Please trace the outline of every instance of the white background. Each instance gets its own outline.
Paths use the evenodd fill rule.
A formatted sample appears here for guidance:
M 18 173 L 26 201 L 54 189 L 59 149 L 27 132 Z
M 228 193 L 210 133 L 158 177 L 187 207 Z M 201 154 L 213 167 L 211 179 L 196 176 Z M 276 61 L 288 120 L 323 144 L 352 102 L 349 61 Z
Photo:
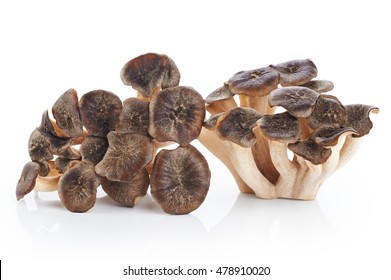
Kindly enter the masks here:
M 390 10 L 384 1 L 253 1 L 90 1 L 0 1 L 1 148 L 1 175 L 0 194 L 1 204 L 0 255 L 4 279 L 125 279 L 121 269 L 131 266 L 203 268 L 216 270 L 220 266 L 270 266 L 272 273 L 267 279 L 351 279 L 357 278 L 391 279 L 389 267 L 391 245 L 391 195 L 389 162 L 390 78 Z M 39 124 L 42 112 L 50 108 L 60 94 L 72 86 L 81 94 L 94 89 L 111 90 L 123 99 L 134 95 L 133 89 L 123 85 L 119 78 L 119 71 L 126 61 L 145 52 L 166 53 L 174 59 L 182 75 L 181 84 L 192 86 L 205 96 L 238 71 L 251 69 L 298 58 L 311 58 L 318 66 L 319 78 L 332 80 L 335 85 L 334 93 L 344 104 L 361 103 L 380 106 L 380 114 L 372 117 L 375 126 L 351 162 L 325 182 L 314 201 L 261 200 L 249 195 L 240 194 L 230 174 L 223 165 L 197 143 L 210 163 L 212 178 L 210 192 L 203 205 L 188 216 L 173 216 L 164 214 L 148 195 L 133 209 L 119 207 L 102 194 L 93 209 L 84 214 L 73 214 L 63 208 L 55 195 L 43 194 L 36 196 L 32 193 L 20 202 L 16 202 L 14 192 L 23 165 L 28 161 L 27 142 L 30 133 Z M 207 279 L 228 279 L 210 274 Z

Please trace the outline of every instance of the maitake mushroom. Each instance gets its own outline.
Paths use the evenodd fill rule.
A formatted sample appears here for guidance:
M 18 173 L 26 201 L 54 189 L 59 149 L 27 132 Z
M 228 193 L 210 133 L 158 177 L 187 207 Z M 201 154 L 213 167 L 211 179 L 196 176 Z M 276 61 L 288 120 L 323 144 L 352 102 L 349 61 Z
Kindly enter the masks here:
M 24 167 L 16 189 L 17 201 L 33 190 L 40 191 L 57 191 L 64 206 L 71 212 L 85 212 L 92 208 L 96 201 L 97 188 L 101 185 L 104 191 L 117 203 L 123 206 L 133 207 L 139 197 L 146 195 L 151 179 L 152 195 L 167 214 L 187 214 L 198 208 L 204 200 L 209 189 L 210 173 L 206 160 L 190 142 L 199 137 L 205 117 L 205 101 L 197 91 L 190 87 L 178 86 L 180 77 L 179 71 L 172 59 L 165 55 L 149 53 L 130 60 L 121 70 L 121 78 L 123 82 L 137 90 L 137 98 L 128 98 L 123 102 L 114 93 L 103 90 L 95 90 L 84 94 L 79 101 L 76 91 L 71 89 L 64 93 L 53 105 L 52 111 L 55 121 L 50 118 L 48 111 L 44 112 L 40 126 L 33 131 L 29 139 L 28 148 L 31 160 Z M 157 150 L 172 142 L 176 142 L 181 146 L 174 150 Z
M 310 59 L 291 61 L 249 71 L 238 72 L 219 89 L 212 92 L 206 99 L 206 107 L 211 116 L 205 123 L 199 138 L 200 142 L 224 163 L 232 174 L 242 192 L 253 193 L 260 198 L 287 198 L 309 200 L 313 200 L 325 179 L 347 162 L 358 148 L 363 136 L 369 133 L 373 125 L 368 115 L 379 112 L 377 107 L 359 104 L 344 106 L 336 97 L 324 93 L 333 90 L 333 82 L 322 80 L 313 80 L 317 75 L 317 68 Z M 276 107 L 281 107 L 285 112 L 273 114 Z M 288 157 L 288 149 L 293 153 L 293 158 Z M 239 103 L 234 98 L 235 94 L 239 95 Z

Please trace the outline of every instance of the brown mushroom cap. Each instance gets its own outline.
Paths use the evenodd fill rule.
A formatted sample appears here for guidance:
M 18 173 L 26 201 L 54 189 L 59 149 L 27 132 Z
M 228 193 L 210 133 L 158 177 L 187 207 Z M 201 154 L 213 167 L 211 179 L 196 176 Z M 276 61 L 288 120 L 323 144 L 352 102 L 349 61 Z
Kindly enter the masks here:
M 58 171 L 61 174 L 65 173 L 67 170 L 71 168 L 75 165 L 81 161 L 78 160 L 65 158 L 63 157 L 57 157 L 54 162 L 55 167 Z
M 232 77 L 228 80 L 229 89 L 232 93 L 239 94 L 245 94 L 251 96 L 264 96 L 268 94 L 273 89 L 277 88 L 279 81 L 279 76 L 277 72 L 273 68 L 269 67 L 260 68 L 248 71 L 241 71 L 237 73 Z
M 141 100 L 137 98 L 127 98 L 123 103 L 123 108 L 121 113 L 119 117 L 119 121 L 117 125 L 116 131 L 123 133 L 135 133 L 143 135 L 148 135 L 149 119 L 149 102 Z
M 203 125 L 206 129 L 210 130 L 214 130 L 215 129 L 217 124 L 220 117 L 224 115 L 224 112 L 222 112 L 211 116 L 210 118 L 205 121 Z
M 111 181 L 129 181 L 137 174 L 144 169 L 153 158 L 153 151 L 154 149 L 151 138 L 143 135 L 133 134 L 124 134 L 113 131 L 107 135 L 108 139 L 109 147 L 103 158 L 95 167 L 96 173 L 100 176 L 106 177 Z
M 327 161 L 327 160 L 331 155 L 331 149 L 323 147 L 322 145 L 318 144 L 313 140 L 312 139 L 308 139 L 303 141 L 299 141 L 295 143 L 290 143 L 288 144 L 288 148 L 294 153 L 299 156 L 300 156 L 316 165 L 321 164 Z
M 309 88 L 319 93 L 324 93 L 333 90 L 334 86 L 334 85 L 331 81 L 325 80 L 313 80 L 309 82 L 301 85 L 300 86 Z
M 310 89 L 303 87 L 295 86 L 289 87 L 279 88 L 272 91 L 269 96 L 269 105 L 273 107 L 274 106 L 280 106 L 284 108 L 293 116 L 299 118 L 303 118 L 308 117 L 311 113 L 314 105 L 320 94 Z
M 178 86 L 180 79 L 180 73 L 174 61 L 166 55 L 164 55 L 153 53 L 149 53 L 142 55 L 135 58 L 126 63 L 121 70 L 120 77 L 124 84 L 131 86 L 145 97 L 147 98 L 152 97 L 153 94 L 163 89 Z
M 146 169 L 145 169 L 140 172 L 133 178 L 130 181 L 126 182 L 110 181 L 106 178 L 102 177 L 101 180 L 101 184 L 103 189 L 112 199 L 118 203 L 123 206 L 130 207 L 134 206 L 137 198 L 141 197 L 146 195 L 149 185 L 149 174 Z
M 37 128 L 31 134 L 28 143 L 28 150 L 31 160 L 37 162 L 42 162 L 50 160 L 53 158 L 53 154 L 50 150 L 50 143 L 48 138 L 42 131 Z
M 311 135 L 311 139 L 313 139 L 316 143 L 321 145 L 324 146 L 334 146 L 338 144 L 339 139 L 342 135 L 347 133 L 355 135 L 357 135 L 357 133 L 353 128 L 349 127 L 321 127 L 315 130 L 314 130 L 312 134 Z
M 90 135 L 105 137 L 111 131 L 115 130 L 122 108 L 122 103 L 118 96 L 117 96 L 111 92 L 103 90 L 94 90 L 83 95 L 81 98 L 79 103 L 81 119 L 83 124 L 88 131 Z
M 361 104 L 354 104 L 345 106 L 347 113 L 347 118 L 345 126 L 353 128 L 358 134 L 352 137 L 361 137 L 369 133 L 373 126 L 372 122 L 369 117 L 370 113 L 378 113 L 379 109 L 373 106 Z
M 152 197 L 158 202 L 164 212 L 171 214 L 186 214 L 192 212 L 200 206 L 206 197 L 209 187 L 211 174 L 206 160 L 200 152 L 194 146 L 189 145 L 185 147 L 179 147 L 174 150 L 161 150 L 156 156 L 153 167 L 150 180 Z
M 269 140 L 282 142 L 287 143 L 293 143 L 299 140 L 301 136 L 301 131 L 299 121 L 295 117 L 291 116 L 288 112 L 281 113 L 272 115 L 265 115 L 260 118 L 257 122 L 257 124 L 260 128 L 264 137 Z
M 210 104 L 214 102 L 228 99 L 234 96 L 235 95 L 229 88 L 228 84 L 226 83 L 224 83 L 224 85 L 215 90 L 206 97 L 205 102 L 205 103 Z
M 304 59 L 300 60 L 294 60 L 282 63 L 275 65 L 270 66 L 275 69 L 278 73 L 280 78 L 280 84 L 285 87 L 286 86 L 298 86 L 304 84 L 308 82 L 317 76 L 317 69 L 314 63 L 309 59 Z
M 257 121 L 263 116 L 258 112 L 251 108 L 242 107 L 238 107 L 226 113 L 220 117 L 218 121 L 216 130 L 218 131 L 220 137 L 225 140 L 228 140 L 239 145 L 243 147 L 250 147 L 254 145 L 256 141 L 256 137 L 252 130 L 256 125 Z
M 84 162 L 80 162 L 66 172 L 64 174 L 60 179 L 58 193 L 62 203 L 69 211 L 74 212 L 85 212 L 94 206 L 96 199 L 96 193 L 100 183 L 99 177 L 95 174 L 93 166 Z
M 39 163 L 35 162 L 28 162 L 24 166 L 20 177 L 16 187 L 16 196 L 17 200 L 18 200 L 22 199 L 25 195 L 29 193 L 33 190 L 36 183 L 37 178 L 41 168 Z
M 107 138 L 99 137 L 88 135 L 85 139 L 83 143 L 81 144 L 80 149 L 81 156 L 83 161 L 91 164 L 95 166 L 97 164 L 102 160 L 109 146 Z
M 60 129 L 62 129 L 67 137 L 77 137 L 83 135 L 83 128 L 80 116 L 78 104 L 78 98 L 77 93 L 74 89 L 70 89 L 61 95 L 55 103 L 52 108 L 52 112 L 57 124 Z
M 159 142 L 173 141 L 178 143 L 182 146 L 185 146 L 198 137 L 201 131 L 205 115 L 205 109 L 204 100 L 200 94 L 191 87 L 178 86 L 178 87 L 169 88 L 161 91 L 152 98 L 149 108 L 150 109 L 149 134 Z
M 345 108 L 339 100 L 335 96 L 327 95 L 320 95 L 315 104 L 314 108 L 311 114 L 307 119 L 309 126 L 313 129 L 320 127 L 328 126 L 339 127 L 343 126 L 347 120 L 347 112 Z

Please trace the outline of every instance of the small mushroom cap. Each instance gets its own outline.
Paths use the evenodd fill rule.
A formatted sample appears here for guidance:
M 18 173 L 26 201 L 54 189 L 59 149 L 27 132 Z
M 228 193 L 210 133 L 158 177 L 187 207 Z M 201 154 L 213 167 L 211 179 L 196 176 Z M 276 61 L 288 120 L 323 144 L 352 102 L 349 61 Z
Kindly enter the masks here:
M 217 101 L 224 100 L 228 99 L 234 96 L 234 94 L 229 88 L 228 84 L 226 83 L 224 83 L 224 85 L 215 90 L 206 97 L 205 102 L 208 104 L 210 104 Z
M 149 134 L 159 142 L 173 141 L 178 143 L 182 146 L 185 146 L 198 137 L 201 131 L 205 115 L 205 107 L 204 100 L 200 94 L 197 91 L 190 87 L 179 86 L 177 87 L 169 88 L 161 91 L 152 98 L 149 108 L 150 109 Z
M 102 90 L 95 90 L 87 93 L 82 96 L 79 103 L 81 119 L 83 124 L 88 131 L 90 135 L 105 137 L 111 131 L 115 130 L 122 108 L 122 103 L 119 97 L 113 93 L 108 91 Z
M 60 156 L 56 158 L 54 162 L 55 167 L 58 171 L 61 174 L 65 173 L 67 170 L 71 168 L 75 165 L 81 161 L 78 160 L 65 158 Z
M 35 162 L 28 162 L 24 166 L 20 177 L 16 187 L 16 196 L 17 200 L 18 200 L 22 199 L 25 195 L 29 193 L 33 190 L 36 183 L 37 178 L 41 168 L 39 163 Z
M 290 143 L 288 144 L 288 148 L 294 153 L 299 156 L 300 156 L 316 165 L 321 164 L 322 164 L 327 161 L 327 160 L 331 155 L 331 149 L 323 147 L 322 145 L 318 144 L 313 140 L 312 139 L 308 139 L 303 141 L 299 141 L 295 143 Z
M 203 125 L 206 129 L 210 130 L 214 130 L 216 128 L 219 118 L 224 115 L 224 112 L 222 112 L 211 116 L 210 118 L 205 121 Z
M 315 91 L 319 93 L 324 93 L 333 90 L 334 86 L 334 85 L 331 81 L 325 80 L 313 80 L 309 82 L 301 85 L 302 87 L 306 87 Z
M 279 80 L 279 76 L 277 72 L 273 68 L 269 67 L 265 67 L 257 69 L 248 71 L 241 71 L 237 73 L 232 77 L 231 77 L 227 83 L 229 86 L 230 91 L 236 94 L 245 94 L 251 96 L 265 96 L 269 94 L 269 92 L 278 87 Z
M 279 88 L 272 91 L 269 96 L 269 105 L 273 107 L 274 106 L 280 106 L 284 108 L 293 116 L 299 118 L 304 118 L 309 116 L 312 112 L 313 107 L 320 94 L 306 87 L 293 86 L 289 87 Z
M 287 143 L 293 143 L 299 140 L 301 136 L 301 130 L 299 122 L 295 117 L 291 116 L 288 112 L 281 113 L 272 115 L 265 115 L 257 121 L 257 124 L 260 128 L 264 137 L 269 140 L 282 142 Z
M 104 177 L 101 178 L 101 184 L 103 189 L 108 195 L 110 197 L 119 204 L 123 206 L 129 207 L 133 207 L 137 199 L 138 198 L 146 195 L 149 185 L 149 174 L 146 169 L 145 169 L 140 172 L 133 178 L 127 182 L 110 181 Z
M 307 118 L 308 124 L 313 130 L 319 127 L 331 126 L 336 127 L 341 127 L 346 123 L 347 119 L 347 113 L 346 109 L 342 104 L 335 96 L 327 95 L 320 95 L 315 104 L 314 108 L 310 116 Z
M 77 93 L 74 89 L 70 89 L 61 95 L 55 103 L 52 108 L 52 112 L 57 124 L 60 129 L 62 129 L 67 137 L 77 137 L 83 135 L 83 128 L 80 116 L 78 104 L 78 98 Z
M 60 179 L 58 193 L 62 203 L 69 211 L 74 212 L 86 212 L 94 206 L 96 199 L 96 193 L 100 183 L 99 177 L 95 174 L 93 166 L 84 162 L 80 162 L 66 172 L 64 174 Z
M 135 133 L 143 135 L 148 135 L 149 119 L 149 102 L 141 100 L 137 98 L 127 98 L 123 103 L 123 108 L 121 113 L 119 117 L 119 121 L 117 125 L 116 131 L 123 133 Z
M 48 138 L 42 131 L 37 128 L 31 134 L 28 143 L 28 150 L 31 160 L 37 162 L 42 162 L 50 160 L 53 158 L 53 154 L 50 150 L 50 143 Z
M 85 139 L 83 143 L 81 144 L 80 149 L 81 156 L 83 161 L 91 164 L 95 166 L 97 164 L 102 160 L 109 146 L 107 138 L 100 137 L 88 135 Z
M 314 63 L 309 59 L 303 59 L 299 60 L 294 60 L 282 63 L 275 65 L 270 66 L 275 69 L 278 73 L 280 78 L 280 84 L 285 87 L 286 86 L 298 86 L 306 83 L 310 81 L 317 76 L 317 69 Z
M 106 177 L 111 181 L 129 181 L 146 167 L 153 158 L 154 147 L 151 138 L 143 135 L 133 134 L 124 134 L 113 131 L 108 134 L 109 148 L 101 161 L 95 166 L 96 173 L 100 176 Z
M 44 177 L 48 175 L 50 171 L 51 166 L 50 165 L 48 161 L 43 161 L 45 162 L 38 162 L 40 166 L 39 175 L 39 176 Z
M 317 129 L 312 132 L 311 136 L 311 140 L 312 138 L 316 143 L 321 145 L 324 146 L 333 146 L 337 145 L 339 140 L 341 136 L 345 135 L 345 136 L 350 134 L 357 135 L 357 133 L 353 128 L 349 127 L 321 127 Z
M 180 73 L 174 61 L 166 55 L 164 55 L 153 53 L 149 53 L 142 55 L 135 58 L 126 63 L 121 70 L 120 77 L 124 84 L 131 86 L 143 96 L 147 98 L 152 97 L 153 94 L 163 89 L 178 86 L 180 79 Z
M 194 146 L 189 145 L 185 147 L 179 147 L 174 150 L 161 150 L 156 156 L 153 167 L 150 180 L 152 197 L 158 202 L 164 212 L 171 214 L 187 214 L 198 208 L 203 202 L 209 189 L 210 179 L 211 174 L 206 160 L 200 152 Z
M 228 140 L 239 145 L 243 147 L 250 147 L 254 145 L 256 141 L 256 137 L 252 130 L 256 125 L 257 121 L 263 116 L 252 108 L 239 107 L 229 111 L 219 118 L 217 125 L 217 130 L 221 139 Z
M 345 106 L 347 113 L 347 118 L 345 126 L 352 127 L 358 134 L 352 137 L 361 137 L 369 133 L 373 125 L 373 124 L 369 117 L 370 113 L 378 113 L 379 111 L 378 107 L 368 105 L 360 104 L 354 104 Z

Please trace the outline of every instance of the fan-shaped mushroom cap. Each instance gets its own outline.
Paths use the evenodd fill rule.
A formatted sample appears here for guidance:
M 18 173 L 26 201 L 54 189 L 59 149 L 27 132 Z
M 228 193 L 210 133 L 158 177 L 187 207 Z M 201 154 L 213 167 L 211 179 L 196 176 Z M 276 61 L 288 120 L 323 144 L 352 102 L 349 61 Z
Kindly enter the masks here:
M 224 85 L 215 90 L 206 97 L 205 102 L 205 103 L 210 104 L 214 102 L 228 99 L 234 96 L 235 95 L 229 88 L 228 84 L 226 83 L 224 83 Z
M 78 102 L 78 98 L 77 93 L 74 89 L 70 89 L 59 97 L 55 103 L 52 108 L 52 112 L 58 126 L 64 133 L 68 137 L 77 137 L 83 135 L 83 129 L 79 111 Z
M 334 86 L 334 85 L 331 81 L 325 80 L 313 80 L 309 82 L 301 85 L 300 86 L 309 88 L 319 93 L 324 93 L 333 90 Z
M 201 131 L 205 115 L 205 109 L 204 100 L 200 94 L 191 87 L 177 86 L 179 87 L 168 88 L 160 92 L 153 97 L 150 103 L 149 126 L 149 134 L 159 142 L 173 141 L 178 143 L 182 146 L 185 146 L 198 137 Z
M 50 160 L 53 158 L 53 154 L 50 150 L 50 142 L 48 138 L 48 137 L 37 128 L 31 134 L 28 143 L 28 150 L 31 160 L 37 162 L 42 162 Z
M 116 131 L 123 133 L 135 133 L 143 135 L 148 135 L 149 119 L 149 102 L 141 100 L 137 98 L 127 98 L 123 103 L 123 108 L 121 113 L 119 117 L 119 121 L 117 125 Z
M 203 126 L 209 130 L 213 130 L 215 129 L 217 124 L 220 117 L 224 115 L 223 111 L 222 113 L 220 113 L 213 115 L 208 119 L 204 122 Z
M 294 153 L 299 156 L 300 156 L 316 165 L 321 164 L 327 161 L 327 160 L 331 155 L 331 149 L 323 147 L 323 146 L 317 143 L 313 140 L 312 139 L 308 139 L 306 140 L 288 144 L 288 148 Z
M 345 126 L 353 128 L 358 134 L 352 137 L 361 137 L 369 133 L 373 126 L 372 122 L 369 117 L 370 113 L 378 113 L 379 109 L 373 106 L 361 104 L 354 104 L 345 106 L 347 113 L 347 118 Z
M 175 214 L 186 214 L 191 212 L 198 208 L 204 200 L 209 189 L 210 179 L 211 174 L 206 160 L 200 152 L 194 146 L 189 145 L 185 147 L 179 147 L 174 150 L 161 150 L 156 156 L 153 167 L 150 180 L 152 197 L 154 198 L 166 213 Z
M 263 116 L 255 110 L 250 108 L 238 107 L 226 113 L 218 119 L 216 130 L 218 131 L 220 137 L 225 140 L 228 140 L 239 145 L 243 147 L 250 147 L 256 143 L 256 137 L 252 130 L 256 125 L 257 121 Z
M 150 98 L 155 93 L 163 89 L 178 86 L 180 79 L 180 73 L 174 61 L 166 55 L 164 55 L 153 53 L 148 53 L 143 55 L 142 55 L 135 58 L 126 63 L 121 70 L 120 76 L 124 84 L 131 86 L 145 97 Z
M 347 112 L 345 108 L 339 100 L 335 96 L 327 95 L 321 95 L 317 100 L 310 116 L 307 118 L 308 124 L 313 130 L 319 127 L 329 126 L 340 127 L 346 123 L 347 119 Z
M 94 206 L 96 199 L 96 191 L 100 184 L 99 177 L 95 174 L 93 166 L 84 162 L 80 162 L 66 172 L 64 174 L 60 179 L 58 192 L 62 203 L 69 211 L 74 212 L 85 212 Z
M 16 188 L 16 196 L 17 200 L 18 200 L 22 199 L 25 195 L 29 193 L 33 190 L 36 183 L 36 180 L 40 171 L 40 164 L 36 162 L 28 162 L 24 166 Z
M 303 118 L 308 117 L 311 113 L 314 105 L 320 94 L 306 87 L 293 86 L 289 87 L 279 88 L 272 91 L 269 96 L 269 106 L 280 106 L 284 108 L 293 116 L 299 118 Z
M 107 138 L 98 137 L 89 135 L 85 139 L 83 143 L 81 144 L 80 149 L 81 156 L 83 161 L 91 164 L 95 166 L 97 164 L 102 160 L 109 146 Z
M 123 206 L 130 207 L 134 206 L 138 198 L 146 195 L 149 185 L 149 174 L 146 169 L 145 169 L 140 172 L 133 178 L 130 181 L 126 182 L 110 181 L 103 177 L 101 179 L 101 184 L 103 189 L 112 199 L 118 203 Z
M 340 137 L 345 134 L 350 134 L 357 135 L 357 133 L 353 128 L 349 127 L 321 127 L 317 129 L 312 132 L 311 136 L 311 140 L 312 138 L 316 143 L 321 145 L 324 146 L 333 146 L 337 145 Z
M 304 59 L 300 60 L 294 60 L 282 63 L 275 65 L 270 66 L 275 69 L 278 73 L 280 77 L 280 84 L 285 87 L 286 86 L 298 86 L 304 84 L 308 82 L 317 76 L 317 69 L 314 63 L 309 59 Z
M 273 89 L 277 88 L 279 81 L 279 76 L 277 72 L 273 68 L 269 67 L 260 68 L 248 71 L 241 71 L 237 73 L 229 79 L 227 83 L 231 92 L 237 94 L 245 94 L 251 96 L 264 96 L 268 94 Z
M 95 167 L 96 173 L 100 176 L 106 177 L 111 181 L 129 181 L 137 174 L 144 169 L 153 158 L 153 151 L 154 149 L 151 138 L 143 135 L 133 134 L 124 134 L 113 131 L 107 135 L 108 139 L 109 147 L 103 158 Z
M 120 114 L 122 109 L 122 103 L 118 96 L 111 92 L 103 90 L 95 90 L 87 93 L 82 96 L 79 103 L 81 119 L 83 124 L 88 131 L 90 135 L 105 137 L 111 131 L 115 130 L 118 120 Z
M 299 140 L 301 136 L 301 131 L 299 121 L 295 117 L 291 116 L 288 112 L 281 113 L 272 115 L 265 115 L 260 118 L 257 122 L 262 132 L 262 134 L 266 139 L 274 141 L 278 141 L 288 143 L 293 143 Z

